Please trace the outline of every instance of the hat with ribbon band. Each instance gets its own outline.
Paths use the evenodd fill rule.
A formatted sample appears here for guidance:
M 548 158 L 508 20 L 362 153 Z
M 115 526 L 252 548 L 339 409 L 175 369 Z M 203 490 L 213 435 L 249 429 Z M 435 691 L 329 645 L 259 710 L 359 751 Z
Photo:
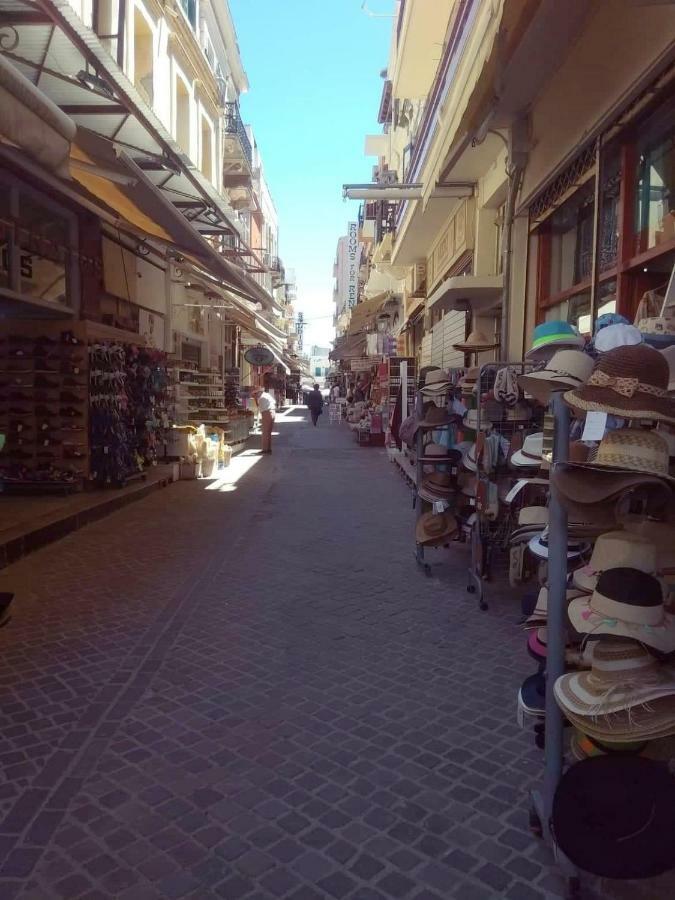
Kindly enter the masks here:
M 662 353 L 645 344 L 622 346 L 601 355 L 592 374 L 585 385 L 564 395 L 565 402 L 576 409 L 584 411 L 604 411 L 620 417 L 631 419 L 651 419 L 675 424 L 675 401 L 668 396 L 669 374 L 668 362 Z
M 572 325 L 565 321 L 557 320 L 542 323 L 534 328 L 532 346 L 525 355 L 526 359 L 540 359 L 551 355 L 557 349 L 566 347 L 579 349 L 584 346 L 584 339 Z
M 592 594 L 572 601 L 568 608 L 569 620 L 578 632 L 598 636 L 606 635 L 630 638 L 665 654 L 675 651 L 675 616 L 665 610 L 662 585 L 657 578 L 635 568 L 619 567 L 606 570 L 599 575 L 595 589 Z
M 434 513 L 423 513 L 418 519 L 416 525 L 416 540 L 418 544 L 431 545 L 446 541 L 453 537 L 457 533 L 458 529 L 457 523 L 454 517 L 447 512 L 438 514 Z
M 596 588 L 599 576 L 602 572 L 611 568 L 622 567 L 636 569 L 652 575 L 656 572 L 657 564 L 656 546 L 645 537 L 625 531 L 611 531 L 599 535 L 595 543 L 588 565 L 574 571 L 571 582 L 583 591 L 591 592 Z
M 541 403 L 547 404 L 553 391 L 579 387 L 587 381 L 593 370 L 593 361 L 591 357 L 581 351 L 567 349 L 556 352 L 544 369 L 518 376 L 518 383 L 521 388 Z

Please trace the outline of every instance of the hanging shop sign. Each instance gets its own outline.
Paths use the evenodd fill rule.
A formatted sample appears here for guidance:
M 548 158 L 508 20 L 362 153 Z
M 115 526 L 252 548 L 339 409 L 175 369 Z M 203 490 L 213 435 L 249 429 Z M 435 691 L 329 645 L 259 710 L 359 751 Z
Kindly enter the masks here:
M 348 224 L 347 243 L 347 296 L 348 306 L 350 309 L 354 307 L 358 301 L 358 280 L 360 263 L 361 251 L 358 238 L 358 222 L 351 222 Z
M 271 351 L 265 347 L 260 346 L 249 348 L 244 355 L 245 360 L 251 365 L 259 367 L 271 365 L 274 363 L 274 357 Z

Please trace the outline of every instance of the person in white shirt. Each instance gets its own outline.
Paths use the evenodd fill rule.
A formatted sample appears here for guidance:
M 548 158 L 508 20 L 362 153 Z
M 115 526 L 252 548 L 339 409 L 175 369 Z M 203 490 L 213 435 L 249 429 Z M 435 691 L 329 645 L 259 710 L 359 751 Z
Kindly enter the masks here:
M 273 395 L 267 392 L 261 387 L 257 387 L 252 390 L 252 395 L 256 401 L 261 415 L 262 447 L 262 453 L 272 453 L 272 430 L 275 418 L 276 404 Z

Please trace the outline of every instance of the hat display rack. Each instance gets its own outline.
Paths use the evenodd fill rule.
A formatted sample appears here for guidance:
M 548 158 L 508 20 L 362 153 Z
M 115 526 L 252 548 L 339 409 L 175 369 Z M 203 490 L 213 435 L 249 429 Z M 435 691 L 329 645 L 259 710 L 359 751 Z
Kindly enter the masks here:
M 450 411 L 450 404 L 454 398 L 457 383 L 464 369 L 445 370 L 436 369 L 427 373 L 424 384 L 417 394 L 416 404 L 417 428 L 415 435 L 416 458 L 413 503 L 416 513 L 416 562 L 429 577 L 432 569 L 425 556 L 425 549 L 444 546 L 452 541 L 460 540 L 468 533 L 458 498 L 460 492 L 458 480 L 462 452 L 429 440 L 435 434 L 444 434 L 461 423 L 461 418 Z M 433 401 L 433 407 L 427 407 L 429 401 Z
M 465 438 L 471 444 L 464 458 L 464 464 L 474 476 L 473 503 L 475 513 L 472 517 L 470 541 L 471 545 L 468 592 L 476 595 L 480 610 L 486 610 L 485 585 L 496 575 L 496 566 L 502 563 L 507 570 L 509 566 L 509 543 L 512 532 L 518 527 L 518 511 L 528 495 L 527 491 L 518 492 L 514 500 L 509 500 L 513 485 L 530 477 L 541 495 L 542 478 L 536 478 L 538 466 L 527 465 L 530 461 L 524 454 L 530 434 L 541 432 L 544 409 L 528 402 L 516 379 L 533 371 L 534 365 L 528 361 L 484 363 L 477 369 L 474 388 L 464 394 L 469 409 L 463 423 Z M 516 448 L 522 458 L 522 466 L 510 465 Z
M 592 371 L 576 389 L 553 380 L 549 401 L 553 440 L 548 507 L 546 584 L 524 625 L 542 653 L 538 672 L 525 681 L 518 697 L 540 690 L 539 711 L 525 710 L 536 720 L 537 744 L 545 749 L 542 782 L 531 793 L 530 826 L 553 850 L 561 872 L 568 881 L 569 896 L 578 896 L 581 874 L 612 879 L 646 879 L 669 873 L 675 868 L 673 828 L 675 785 L 672 763 L 675 732 L 675 619 L 667 604 L 674 585 L 672 505 L 675 482 L 667 461 L 673 454 L 659 433 L 675 426 L 675 402 L 666 390 L 667 374 L 651 348 L 645 344 L 615 348 L 598 358 Z M 570 542 L 580 531 L 570 521 L 598 524 L 581 565 L 570 561 Z M 577 456 L 577 451 L 598 444 L 586 459 Z M 653 896 L 673 895 L 669 889 L 660 887 Z M 604 412 L 618 419 L 603 423 Z M 569 439 L 581 436 L 584 444 Z

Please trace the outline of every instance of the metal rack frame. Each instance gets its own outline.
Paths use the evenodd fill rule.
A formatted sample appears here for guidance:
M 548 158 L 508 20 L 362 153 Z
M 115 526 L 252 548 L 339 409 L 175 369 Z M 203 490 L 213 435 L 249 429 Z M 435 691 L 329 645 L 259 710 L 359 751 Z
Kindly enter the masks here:
M 488 605 L 485 599 L 484 584 L 486 570 L 485 559 L 490 556 L 490 545 L 496 542 L 491 540 L 494 533 L 495 541 L 497 537 L 491 522 L 481 514 L 476 505 L 476 517 L 471 532 L 471 563 L 468 571 L 469 581 L 467 588 L 468 593 L 477 595 L 479 609 L 483 611 L 487 610 Z M 477 418 L 476 441 L 480 433 L 481 419 L 481 404 L 480 399 L 483 392 L 490 389 L 491 385 L 487 385 L 482 388 L 484 375 L 495 373 L 503 368 L 512 368 L 519 374 L 523 374 L 535 368 L 534 364 L 521 360 L 516 362 L 500 361 L 486 363 L 480 366 L 477 382 L 479 394 L 477 408 Z M 478 497 L 478 488 L 481 476 L 480 465 L 477 465 L 476 476 L 476 494 Z M 502 426 L 508 424 L 503 421 L 500 425 L 500 433 L 504 430 Z M 518 428 L 513 427 L 514 434 Z

